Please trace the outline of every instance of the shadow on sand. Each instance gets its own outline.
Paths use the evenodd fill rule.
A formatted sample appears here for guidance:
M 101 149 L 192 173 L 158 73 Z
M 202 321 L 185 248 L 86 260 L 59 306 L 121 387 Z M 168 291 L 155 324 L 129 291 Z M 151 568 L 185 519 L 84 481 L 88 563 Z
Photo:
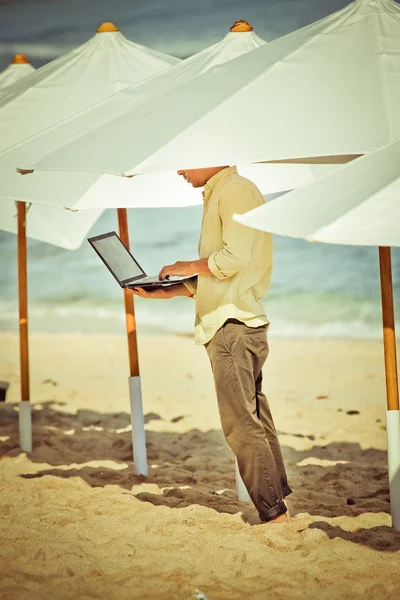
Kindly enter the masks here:
M 125 413 L 106 414 L 85 410 L 72 414 L 62 411 L 62 406 L 50 402 L 42 405 L 33 411 L 34 450 L 28 457 L 34 463 L 45 463 L 53 468 L 43 467 L 37 473 L 21 474 L 22 478 L 35 478 L 50 475 L 64 478 L 79 477 L 93 487 L 115 485 L 130 491 L 134 485 L 155 484 L 159 488 L 149 486 L 142 491 L 135 490 L 136 497 L 144 502 L 176 508 L 197 504 L 230 514 L 241 512 L 244 520 L 252 524 L 259 523 L 253 504 L 240 502 L 236 499 L 234 459 L 220 431 L 203 431 L 194 430 L 181 433 L 171 431 L 173 424 L 168 423 L 167 431 L 147 431 L 148 477 L 133 474 L 131 432 L 126 430 L 130 423 L 130 415 Z M 335 442 L 322 446 L 315 445 L 306 451 L 299 451 L 287 446 L 283 447 L 289 482 L 294 491 L 289 500 L 293 514 L 302 513 L 327 517 L 356 516 L 366 512 L 390 513 L 386 452 L 371 448 L 364 450 L 356 443 Z M 309 527 L 322 529 L 330 538 L 341 537 L 376 549 L 393 551 L 400 549 L 400 534 L 393 532 L 392 544 L 382 543 L 380 530 L 387 532 L 386 526 L 351 533 L 320 520 Z M 19 454 L 18 426 L 18 412 L 14 405 L 2 405 L 1 409 L 2 435 L 9 438 L 0 443 L 0 456 L 15 456 Z M 329 466 L 315 464 L 297 465 L 309 461 L 347 461 Z M 145 418 L 147 425 L 161 418 L 155 414 L 148 414 Z M 84 465 L 93 461 L 110 461 L 114 464 Z

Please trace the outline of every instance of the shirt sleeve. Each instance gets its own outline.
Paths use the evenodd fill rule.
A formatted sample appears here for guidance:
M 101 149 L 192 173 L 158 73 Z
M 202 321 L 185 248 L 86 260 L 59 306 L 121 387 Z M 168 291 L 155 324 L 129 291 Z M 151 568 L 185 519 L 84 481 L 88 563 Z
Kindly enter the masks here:
M 196 294 L 197 288 L 197 278 L 193 280 L 182 281 L 183 284 L 188 290 L 192 295 L 191 297 L 194 298 Z
M 259 201 L 248 187 L 240 183 L 232 183 L 225 188 L 221 197 L 219 207 L 219 212 L 222 223 L 222 232 L 223 248 L 210 256 L 208 260 L 208 265 L 211 272 L 219 279 L 225 279 L 233 276 L 247 267 L 250 262 L 252 245 L 254 240 L 255 230 L 236 222 L 232 219 L 233 213 L 242 214 L 251 210 L 260 205 Z

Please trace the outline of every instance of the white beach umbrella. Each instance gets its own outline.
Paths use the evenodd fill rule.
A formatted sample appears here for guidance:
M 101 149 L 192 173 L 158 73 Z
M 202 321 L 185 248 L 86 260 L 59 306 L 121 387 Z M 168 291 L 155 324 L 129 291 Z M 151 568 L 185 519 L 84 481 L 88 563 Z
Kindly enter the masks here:
M 190 69 L 192 77 L 198 75 L 207 71 L 213 67 L 220 65 L 241 55 L 265 45 L 266 41 L 264 40 L 255 33 L 252 26 L 246 20 L 239 20 L 234 22 L 229 31 L 220 41 L 208 47 L 185 60 L 181 64 L 184 70 Z
M 38 137 L 23 150 L 27 159 L 15 166 L 24 168 L 55 170 L 77 170 L 125 175 L 155 171 L 264 161 L 326 162 L 343 162 L 381 146 L 400 132 L 400 114 L 396 107 L 400 90 L 400 6 L 392 0 L 357 0 L 341 11 L 217 67 L 194 79 L 188 80 L 185 72 L 166 72 L 162 77 L 162 88 L 149 90 L 127 89 L 80 116 Z
M 103 212 L 104 209 L 75 212 L 51 206 L 45 206 L 40 204 L 24 203 L 24 211 L 26 206 L 26 215 L 25 219 L 26 237 L 48 243 L 71 251 L 78 249 L 86 238 L 88 233 Z M 4 201 L 0 199 L 0 230 L 18 234 L 18 227 L 16 203 L 12 201 Z
M 112 23 L 104 23 L 88 42 L 46 65 L 0 92 L 0 152 L 33 136 L 61 120 L 67 119 L 79 111 L 89 109 L 105 98 L 133 84 L 140 82 L 180 61 L 176 58 L 156 52 L 127 40 Z M 53 204 L 45 199 L 54 196 L 58 199 L 58 206 L 69 207 L 68 202 L 63 202 L 63 197 L 75 196 L 92 184 L 82 175 L 62 182 L 60 177 L 37 181 L 30 180 L 17 188 L 21 179 L 15 171 L 15 165 L 4 156 L 0 161 L 0 199 L 23 200 L 29 202 L 42 198 L 44 204 Z
M 98 30 L 95 36 L 85 44 L 9 86 L 0 95 L 0 117 L 1 123 L 0 148 L 4 148 L 34 134 L 42 128 L 69 117 L 75 112 L 89 107 L 113 93 L 148 77 L 176 63 L 178 59 L 153 51 L 128 41 L 113 24 L 105 23 Z M 7 178 L 8 172 L 17 178 L 14 170 L 10 170 L 7 161 L 2 161 L 0 168 L 0 199 L 7 201 L 0 203 L 0 219 L 4 229 L 12 230 L 18 225 L 21 374 L 20 434 L 21 448 L 29 452 L 32 448 L 31 420 L 29 394 L 28 327 L 27 300 L 26 252 L 26 231 L 34 237 L 72 249 L 80 245 L 94 222 L 100 216 L 102 209 L 87 211 L 89 215 L 77 214 L 47 206 L 29 208 L 26 212 L 24 202 L 29 201 L 22 188 L 12 199 L 18 200 L 18 218 L 14 216 L 15 209 L 11 209 L 7 192 L 10 182 Z M 136 411 L 140 404 L 139 415 L 134 421 L 140 430 L 135 437 L 135 469 L 143 473 L 147 473 L 143 417 L 141 406 L 141 391 L 138 361 L 133 296 L 125 293 L 130 370 L 130 388 L 135 390 Z M 121 235 L 129 246 L 126 212 L 121 211 L 118 215 Z M 57 195 L 64 184 L 60 182 L 50 190 L 45 180 L 39 193 Z
M 4 71 L 0 72 L 0 93 L 5 88 L 21 78 L 35 70 L 28 60 L 25 55 L 21 54 L 16 54 L 11 63 Z
M 288 193 L 283 196 L 245 214 L 237 217 L 238 221 L 251 227 L 287 236 L 303 238 L 311 242 L 373 246 L 400 246 L 400 138 L 375 151 L 341 167 L 333 173 L 326 176 L 311 184 Z
M 26 217 L 26 235 L 31 238 L 46 242 L 64 248 L 71 250 L 77 249 L 82 243 L 90 229 L 102 213 L 102 209 L 90 210 L 83 214 L 79 214 L 69 211 L 62 211 L 51 206 L 44 206 L 36 204 L 30 204 Z M 25 197 L 22 190 L 11 198 L 7 198 L 7 177 L 4 177 L 0 185 L 0 229 L 12 233 L 18 233 L 17 211 L 15 203 Z M 23 54 L 17 54 L 4 72 L 0 73 L 0 96 L 6 93 L 8 86 L 18 81 L 27 75 L 33 73 L 35 69 Z M 51 192 L 53 196 L 58 193 L 54 188 Z M 29 185 L 23 187 L 29 189 Z
M 400 419 L 392 277 L 390 246 L 400 247 L 400 139 L 381 148 L 342 167 L 336 172 L 322 178 L 313 184 L 303 187 L 246 214 L 233 217 L 239 222 L 250 227 L 282 235 L 303 238 L 311 242 L 375 246 L 379 247 L 384 342 L 387 395 L 387 432 L 390 493 L 393 526 L 400 531 Z
M 11 200 L 16 200 L 22 197 L 28 202 L 60 206 L 78 210 L 101 207 L 175 207 L 202 204 L 201 190 L 189 187 L 173 170 L 135 178 L 125 178 L 95 173 L 37 172 L 30 178 L 21 178 L 15 171 L 15 163 L 23 159 L 25 153 L 17 148 L 13 153 L 0 157 L 0 172 L 2 176 L 2 197 Z M 175 66 L 171 71 L 174 79 L 184 73 L 186 78 L 193 78 L 240 55 L 266 44 L 253 30 L 252 26 L 245 21 L 237 21 L 222 40 Z M 239 167 L 240 172 L 253 179 L 265 194 L 290 189 L 314 179 L 313 169 L 327 170 L 327 166 L 290 165 L 290 167 L 279 165 L 244 165 Z M 165 78 L 162 74 L 148 80 L 137 88 L 141 97 L 150 93 L 158 93 L 162 89 Z M 10 126 L 9 118 L 4 125 L 5 129 Z M 132 135 L 132 144 L 136 140 Z
M 82 110 L 90 108 L 103 99 L 168 67 L 179 62 L 179 59 L 156 52 L 127 40 L 113 23 L 103 23 L 89 41 L 55 60 L 34 71 L 27 77 L 16 82 L 0 95 L 0 117 L 1 125 L 0 148 L 5 148 L 63 120 Z

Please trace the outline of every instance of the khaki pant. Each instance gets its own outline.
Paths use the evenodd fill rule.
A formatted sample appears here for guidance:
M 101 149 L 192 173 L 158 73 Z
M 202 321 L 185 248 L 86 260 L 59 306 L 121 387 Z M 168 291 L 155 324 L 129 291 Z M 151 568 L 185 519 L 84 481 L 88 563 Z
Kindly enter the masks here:
M 280 445 L 267 399 L 262 392 L 262 368 L 268 355 L 268 346 L 265 327 L 251 328 L 233 319 L 229 319 L 206 346 L 213 372 L 220 416 L 223 433 L 229 445 L 236 456 L 240 474 L 251 498 L 259 513 L 261 521 L 267 521 L 287 511 L 283 498 L 292 492 L 288 485 Z

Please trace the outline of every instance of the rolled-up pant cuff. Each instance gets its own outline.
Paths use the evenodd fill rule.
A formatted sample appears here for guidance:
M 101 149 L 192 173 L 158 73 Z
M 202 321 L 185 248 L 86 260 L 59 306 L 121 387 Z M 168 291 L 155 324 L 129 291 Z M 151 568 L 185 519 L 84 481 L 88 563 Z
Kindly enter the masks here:
M 292 493 L 294 493 L 288 484 L 282 488 L 282 494 L 284 498 Z
M 279 501 L 275 506 L 268 510 L 261 513 L 262 512 L 259 513 L 260 519 L 262 522 L 266 522 L 271 520 L 276 517 L 287 512 L 287 508 L 283 501 Z

